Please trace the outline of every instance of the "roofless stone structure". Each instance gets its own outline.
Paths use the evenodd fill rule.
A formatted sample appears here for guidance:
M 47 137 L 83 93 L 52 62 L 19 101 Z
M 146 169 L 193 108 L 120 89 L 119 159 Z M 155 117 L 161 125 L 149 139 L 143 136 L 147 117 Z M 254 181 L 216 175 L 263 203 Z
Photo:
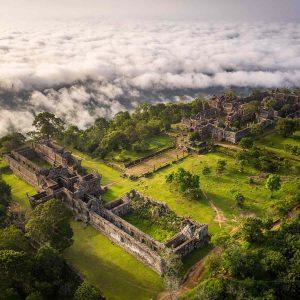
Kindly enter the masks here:
M 29 197 L 30 205 L 34 207 L 53 198 L 61 200 L 64 204 L 74 212 L 76 219 L 89 223 L 99 231 L 160 274 L 164 273 L 165 267 L 164 254 L 166 250 L 170 250 L 181 258 L 195 249 L 203 246 L 208 241 L 208 226 L 186 218 L 178 218 L 180 222 L 180 230 L 175 236 L 163 243 L 157 241 L 126 221 L 122 217 L 131 212 L 133 199 L 146 202 L 154 207 L 155 214 L 165 214 L 170 211 L 166 204 L 160 203 L 141 195 L 134 189 L 120 199 L 104 204 L 100 197 L 104 190 L 100 185 L 101 177 L 98 173 L 87 174 L 81 166 L 81 162 L 73 157 L 70 152 L 50 141 L 45 140 L 28 147 L 21 148 L 4 156 L 13 172 L 19 177 L 35 187 L 38 193 Z

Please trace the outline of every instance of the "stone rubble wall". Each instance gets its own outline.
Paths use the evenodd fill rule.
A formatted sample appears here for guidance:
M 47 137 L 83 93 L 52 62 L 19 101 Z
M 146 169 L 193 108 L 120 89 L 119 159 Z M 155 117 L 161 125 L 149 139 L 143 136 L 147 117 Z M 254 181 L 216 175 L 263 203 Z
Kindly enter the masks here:
M 30 171 L 27 166 L 21 163 L 15 159 L 10 155 L 5 155 L 5 159 L 9 165 L 14 174 L 25 181 L 29 184 L 35 187 L 38 187 L 39 183 L 37 175 L 32 171 Z
M 157 252 L 152 250 L 148 247 L 137 241 L 136 236 L 132 236 L 118 227 L 112 222 L 107 220 L 101 216 L 93 212 L 90 212 L 90 223 L 93 227 L 101 232 L 112 240 L 117 244 L 136 257 L 141 261 L 149 266 L 153 269 L 160 274 L 163 274 L 163 260 L 157 253 Z

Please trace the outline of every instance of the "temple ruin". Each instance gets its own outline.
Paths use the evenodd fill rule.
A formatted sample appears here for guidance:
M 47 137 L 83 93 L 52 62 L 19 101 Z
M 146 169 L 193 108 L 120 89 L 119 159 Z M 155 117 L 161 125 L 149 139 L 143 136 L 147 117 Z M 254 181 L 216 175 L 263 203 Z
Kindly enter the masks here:
M 87 174 L 81 166 L 81 162 L 73 157 L 70 152 L 50 141 L 46 140 L 35 143 L 30 147 L 24 147 L 7 154 L 5 158 L 14 174 L 36 188 L 37 194 L 29 197 L 30 205 L 34 207 L 53 198 L 61 200 L 64 204 L 74 212 L 76 219 L 90 224 L 128 252 L 132 254 L 160 274 L 164 274 L 166 264 L 164 253 L 171 251 L 182 258 L 194 250 L 205 245 L 208 239 L 208 226 L 186 218 L 180 218 L 180 230 L 175 236 L 163 243 L 157 241 L 126 221 L 122 218 L 132 210 L 132 200 L 138 196 L 141 201 L 150 201 L 156 208 L 157 212 L 170 210 L 166 205 L 143 196 L 135 190 L 130 191 L 120 199 L 105 204 L 101 199 L 101 195 L 106 191 L 101 185 L 101 176 L 96 173 Z

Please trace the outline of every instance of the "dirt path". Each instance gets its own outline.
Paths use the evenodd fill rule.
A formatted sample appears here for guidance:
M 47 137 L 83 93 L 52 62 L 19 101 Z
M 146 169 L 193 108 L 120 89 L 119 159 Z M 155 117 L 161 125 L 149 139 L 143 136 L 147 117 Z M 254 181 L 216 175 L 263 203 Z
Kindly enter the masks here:
M 167 291 L 163 292 L 158 295 L 157 300 L 172 300 L 176 299 L 183 294 L 197 286 L 201 280 L 204 274 L 205 268 L 205 258 L 203 258 L 196 263 L 188 270 L 182 283 L 179 290 L 174 294 Z M 211 250 L 209 254 L 215 253 L 218 250 L 215 248 Z
M 231 144 L 220 143 L 216 143 L 215 145 L 226 148 L 234 150 L 241 150 L 241 148 L 239 146 Z
M 207 194 L 203 191 L 204 197 L 205 195 L 206 200 L 208 200 L 212 209 L 214 210 L 216 214 L 215 221 L 218 222 L 220 228 L 222 228 L 222 222 L 223 224 L 226 220 L 227 222 L 227 218 L 226 218 L 221 210 L 215 206 L 214 202 L 208 198 Z
M 72 152 L 72 156 L 73 156 L 80 159 L 81 160 L 85 160 L 86 162 L 95 163 L 94 161 L 88 160 L 87 159 L 73 153 Z

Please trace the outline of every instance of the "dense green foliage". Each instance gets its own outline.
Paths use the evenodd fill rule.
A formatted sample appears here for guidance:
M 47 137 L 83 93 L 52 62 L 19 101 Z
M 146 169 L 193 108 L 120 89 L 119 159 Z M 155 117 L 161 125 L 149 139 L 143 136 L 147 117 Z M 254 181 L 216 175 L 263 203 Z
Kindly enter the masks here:
M 299 253 L 300 231 L 300 217 L 286 221 L 280 226 L 279 230 L 271 230 L 272 224 L 268 221 L 264 221 L 257 219 L 246 220 L 241 231 L 243 240 L 238 241 L 225 234 L 213 240 L 214 244 L 222 250 L 214 254 L 208 259 L 206 265 L 209 276 L 209 278 L 201 283 L 193 290 L 185 295 L 182 299 L 204 299 L 208 300 L 212 299 L 216 300 L 221 299 L 297 299 L 300 291 L 300 257 Z
M 50 200 L 45 203 L 38 205 L 30 214 L 25 227 L 26 235 L 34 241 L 41 245 L 48 244 L 55 249 L 61 251 L 68 247 L 72 244 L 72 237 L 73 233 L 70 224 L 70 214 L 66 207 L 58 200 Z
M 279 134 L 280 134 L 284 137 L 288 137 L 294 134 L 299 127 L 299 120 L 295 119 L 279 119 L 276 125 L 276 128 Z
M 237 206 L 239 207 L 243 207 L 245 200 L 245 199 L 244 195 L 237 191 L 233 191 L 233 196 Z
M 173 172 L 167 175 L 166 178 L 166 182 L 169 183 L 173 183 L 179 191 L 185 195 L 194 199 L 200 199 L 201 195 L 200 186 L 200 179 L 198 175 L 194 175 L 190 172 L 182 168 L 178 168 L 177 172 Z
M 266 183 L 266 187 L 271 191 L 271 197 L 273 192 L 279 190 L 281 187 L 280 176 L 279 176 L 276 174 L 270 174 L 267 179 Z
M 274 153 L 270 153 L 258 147 L 253 147 L 252 149 L 240 151 L 237 156 L 237 159 L 253 167 L 258 170 L 266 172 L 276 172 L 285 167 L 283 163 Z
M 9 134 L 5 136 L 0 139 L 0 153 L 10 152 L 11 151 L 21 146 L 25 143 L 25 136 L 20 133 L 14 132 L 16 133 Z
M 63 132 L 64 128 L 64 123 L 60 118 L 56 117 L 53 113 L 47 112 L 42 112 L 37 115 L 34 120 L 33 125 L 36 129 L 37 130 L 30 133 L 34 138 L 59 138 Z
M 23 299 L 27 296 L 29 297 L 25 299 L 60 299 L 64 297 L 72 297 L 81 280 L 68 268 L 60 254 L 55 250 L 49 246 L 44 246 L 37 250 L 33 249 L 24 235 L 20 230 L 13 226 L 10 226 L 0 231 L 0 299 Z
M 15 299 L 37 300 L 50 299 L 72 299 L 81 282 L 80 277 L 68 267 L 60 253 L 49 245 L 51 243 L 61 249 L 65 247 L 69 239 L 61 231 L 65 232 L 65 228 L 69 229 L 69 224 L 64 223 L 67 219 L 69 223 L 69 216 L 64 211 L 64 206 L 53 203 L 48 206 L 53 208 L 51 209 L 40 209 L 36 208 L 36 211 L 43 212 L 39 219 L 33 220 L 33 215 L 30 216 L 30 221 L 34 227 L 35 234 L 41 232 L 43 237 L 48 229 L 48 233 L 56 230 L 55 243 L 49 238 L 49 242 L 39 248 L 33 248 L 32 244 L 36 246 L 35 241 L 31 244 L 28 239 L 21 230 L 14 226 L 8 224 L 13 221 L 6 217 L 4 212 L 3 219 L 5 220 L 0 231 L 0 300 Z M 0 193 L 2 201 L 5 195 L 5 203 L 9 206 L 11 198 L 11 190 L 10 186 L 1 181 L 0 184 L 1 189 Z M 95 288 L 91 287 L 91 295 L 98 295 L 98 298 L 85 298 L 88 299 L 102 299 L 99 293 Z M 45 223 L 43 219 L 47 219 Z M 29 238 L 33 238 L 32 234 Z M 48 217 L 48 212 L 51 217 Z
M 293 155 L 300 156 L 300 147 L 296 145 L 286 144 L 284 146 L 285 151 L 292 154 Z
M 207 166 L 205 166 L 202 171 L 203 176 L 204 175 L 207 175 L 211 174 L 211 168 Z
M 97 156 L 104 157 L 111 152 L 123 149 L 137 151 L 146 151 L 149 147 L 149 139 L 169 130 L 172 124 L 180 122 L 183 116 L 189 116 L 197 113 L 208 107 L 207 101 L 198 98 L 189 103 L 167 103 L 152 104 L 146 103 L 142 104 L 131 114 L 127 111 L 118 113 L 109 121 L 101 117 L 97 118 L 93 124 L 85 130 L 80 130 L 77 126 L 73 125 L 65 127 L 63 121 L 52 114 L 47 112 L 41 113 L 36 117 L 33 124 L 36 129 L 32 135 L 36 137 L 53 137 L 59 139 L 65 144 L 84 152 Z
M 246 138 L 242 138 L 240 142 L 239 141 L 240 146 L 244 149 L 248 149 L 253 147 L 253 143 L 254 143 L 252 138 L 248 137 L 244 137 Z
M 216 171 L 219 175 L 220 174 L 224 171 L 225 171 L 227 162 L 226 161 L 226 160 L 221 159 L 217 161 L 217 164 Z
M 11 199 L 11 190 L 10 186 L 3 181 L 1 177 L 0 178 L 0 228 L 4 226 L 5 225 L 6 215 L 9 203 Z
M 101 295 L 97 289 L 85 282 L 83 282 L 77 289 L 74 295 L 74 300 L 98 300 L 103 299 L 101 296 Z

